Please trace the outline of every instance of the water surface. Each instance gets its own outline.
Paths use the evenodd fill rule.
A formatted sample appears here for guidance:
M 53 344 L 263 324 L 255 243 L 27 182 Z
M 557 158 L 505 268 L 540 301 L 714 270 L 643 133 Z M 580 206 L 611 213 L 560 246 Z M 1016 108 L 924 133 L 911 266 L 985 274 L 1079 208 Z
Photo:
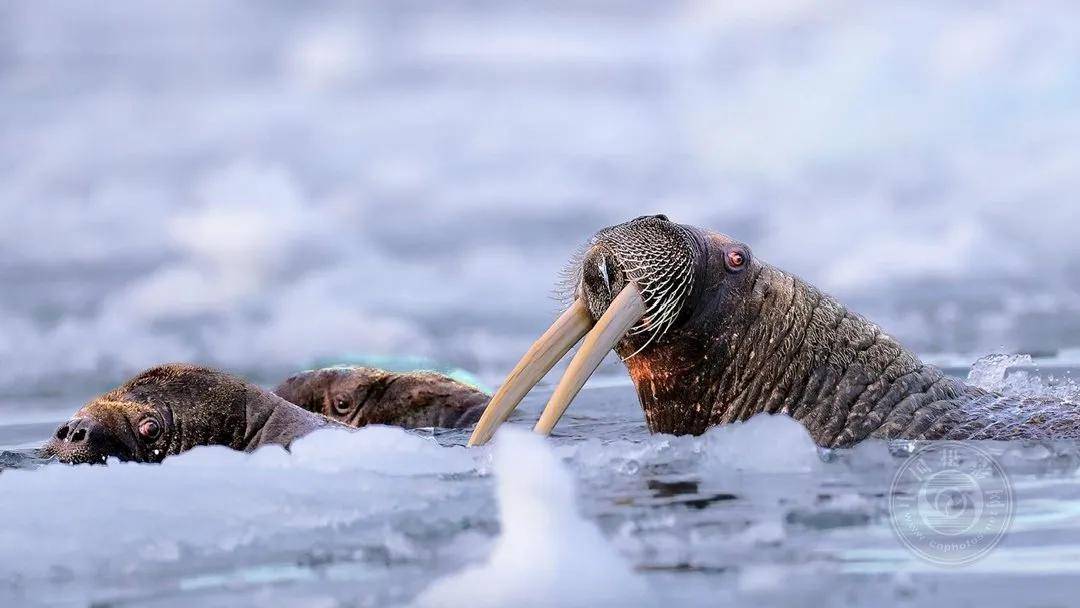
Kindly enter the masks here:
M 44 399 L 26 408 L 26 421 L 0 426 L 1 465 L 0 493 L 0 605 L 267 605 L 390 606 L 412 604 L 426 590 L 450 593 L 464 570 L 487 567 L 523 602 L 557 589 L 577 589 L 581 563 L 614 563 L 611 575 L 632 577 L 602 588 L 642 584 L 648 593 L 620 599 L 624 605 L 896 605 L 1063 606 L 1080 579 L 1080 483 L 1077 478 L 1080 449 L 1073 443 L 979 443 L 1007 469 L 1015 492 L 1016 516 L 1002 543 L 984 559 L 967 567 L 944 568 L 921 560 L 898 543 L 888 520 L 888 495 L 893 474 L 913 447 L 906 443 L 867 442 L 850 451 L 818 452 L 796 423 L 777 418 L 713 431 L 701 438 L 648 435 L 631 386 L 620 379 L 600 379 L 585 390 L 539 456 L 521 447 L 493 455 L 493 448 L 465 449 L 466 432 L 372 428 L 353 433 L 318 433 L 299 442 L 291 454 L 272 447 L 247 456 L 221 447 L 201 448 L 158 465 L 112 464 L 106 467 L 47 465 L 28 459 L 24 450 L 53 430 L 35 416 L 58 411 Z M 1005 391 L 1058 391 L 1037 376 L 1017 371 L 1010 378 L 998 377 Z M 528 399 L 514 425 L 525 428 L 536 418 L 551 388 L 540 387 Z M 500 555 L 525 554 L 532 566 L 515 569 L 487 562 L 493 551 Z M 553 455 L 572 473 L 564 488 L 543 457 Z M 587 588 L 557 601 L 600 605 Z M 582 524 L 601 533 L 588 542 L 580 540 Z M 513 458 L 513 475 L 492 475 L 508 469 L 495 458 Z M 483 600 L 485 589 L 467 586 Z

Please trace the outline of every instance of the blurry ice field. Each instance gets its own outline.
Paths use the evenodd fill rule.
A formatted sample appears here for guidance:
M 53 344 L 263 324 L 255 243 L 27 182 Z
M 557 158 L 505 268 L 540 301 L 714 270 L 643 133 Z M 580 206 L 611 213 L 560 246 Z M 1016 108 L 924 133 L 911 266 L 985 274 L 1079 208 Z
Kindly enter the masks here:
M 1050 1 L 1039 11 L 1017 3 L 970 4 L 757 2 L 745 10 L 713 3 L 579 0 L 562 2 L 220 3 L 200 0 L 178 3 L 3 3 L 0 18 L 0 390 L 56 392 L 76 381 L 108 383 L 163 360 L 197 360 L 250 372 L 282 373 L 321 356 L 350 352 L 427 356 L 498 377 L 559 308 L 550 295 L 565 261 L 596 229 L 650 212 L 724 232 L 751 244 L 759 257 L 803 276 L 881 324 L 919 352 L 978 354 L 1001 351 L 1046 354 L 1080 346 L 1080 261 L 1075 216 L 1080 188 L 1080 6 Z
M 515 600 L 631 603 L 607 589 L 663 605 L 1065 605 L 1080 576 L 1074 446 L 996 446 L 1017 487 L 1018 515 L 1003 547 L 972 568 L 937 571 L 900 549 L 884 517 L 884 494 L 898 459 L 879 444 L 822 463 L 789 425 L 716 432 L 701 440 L 646 436 L 633 391 L 624 383 L 588 388 L 548 448 L 509 438 L 503 457 L 545 483 L 520 486 L 519 472 L 499 479 L 499 450 L 463 451 L 460 432 L 428 437 L 376 428 L 350 436 L 314 436 L 289 456 L 273 451 L 247 456 L 207 448 L 156 467 L 7 469 L 31 464 L 17 450 L 37 443 L 86 399 L 152 364 L 180 360 L 218 365 L 268 384 L 313 361 L 346 353 L 429 357 L 471 370 L 494 384 L 560 309 L 551 292 L 566 259 L 595 229 L 650 212 L 722 231 L 750 243 L 757 255 L 826 289 L 958 376 L 988 352 L 1031 353 L 1036 359 L 978 381 L 1025 394 L 1066 391 L 1080 357 L 1080 247 L 1076 247 L 1080 157 L 1080 7 L 1073 3 L 879 3 L 778 1 L 749 3 L 565 1 L 222 3 L 30 2 L 0 4 L 0 469 L 0 605 L 87 605 L 389 605 L 458 600 L 455 590 L 519 590 Z M 531 577 L 489 558 L 528 559 L 563 565 Z M 604 589 L 576 589 L 572 574 L 603 564 Z M 529 507 L 538 496 L 553 506 L 538 537 Z M 486 573 L 506 585 L 472 583 Z

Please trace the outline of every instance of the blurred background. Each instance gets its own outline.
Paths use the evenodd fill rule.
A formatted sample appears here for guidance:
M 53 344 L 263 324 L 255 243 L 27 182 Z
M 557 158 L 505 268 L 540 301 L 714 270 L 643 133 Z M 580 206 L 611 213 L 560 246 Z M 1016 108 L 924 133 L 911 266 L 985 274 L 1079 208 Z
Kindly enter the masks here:
M 1080 147 L 1080 6 L 1074 3 L 765 1 L 740 2 L 568 1 L 196 2 L 12 2 L 0 4 L 0 395 L 14 396 L 107 386 L 148 365 L 173 360 L 201 361 L 266 379 L 342 353 L 424 356 L 466 367 L 496 381 L 559 310 L 551 291 L 568 256 L 598 228 L 650 212 L 715 229 L 751 243 L 757 254 L 839 296 L 924 354 L 968 360 L 996 350 L 1067 356 L 1080 344 Z

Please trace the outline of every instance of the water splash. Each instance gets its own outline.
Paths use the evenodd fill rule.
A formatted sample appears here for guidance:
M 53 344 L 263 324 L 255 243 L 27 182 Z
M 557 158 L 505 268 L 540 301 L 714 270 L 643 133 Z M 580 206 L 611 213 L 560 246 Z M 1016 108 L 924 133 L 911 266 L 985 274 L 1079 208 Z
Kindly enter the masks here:
M 643 580 L 633 574 L 622 556 L 615 551 L 592 523 L 581 518 L 577 509 L 573 479 L 543 439 L 531 433 L 511 428 L 500 431 L 495 448 L 494 462 L 501 527 L 501 534 L 487 562 L 435 583 L 416 600 L 416 607 L 528 606 L 532 607 L 565 606 L 586 608 L 652 604 L 651 593 Z

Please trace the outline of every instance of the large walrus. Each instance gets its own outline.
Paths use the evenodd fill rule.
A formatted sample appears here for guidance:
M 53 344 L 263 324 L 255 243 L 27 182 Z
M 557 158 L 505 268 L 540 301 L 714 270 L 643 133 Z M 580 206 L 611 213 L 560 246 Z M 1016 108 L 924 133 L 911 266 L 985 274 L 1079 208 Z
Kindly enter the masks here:
M 367 368 L 338 368 L 312 371 L 292 377 L 272 393 L 239 378 L 209 368 L 191 365 L 172 364 L 152 368 L 85 405 L 67 422 L 61 425 L 43 448 L 43 455 L 70 463 L 101 463 L 114 457 L 124 461 L 157 462 L 200 445 L 222 445 L 247 452 L 271 443 L 287 447 L 296 439 L 323 427 L 383 424 L 413 428 L 429 426 L 464 427 L 476 421 L 487 398 L 484 393 L 436 373 L 395 374 Z
M 743 420 L 762 412 L 787 414 L 802 423 L 820 446 L 845 447 L 868 438 L 943 439 L 1039 439 L 1080 437 L 1080 405 L 1035 398 L 1009 399 L 963 383 L 926 364 L 878 327 L 802 280 L 755 258 L 748 246 L 720 233 L 674 223 L 660 215 L 643 217 L 599 231 L 587 245 L 575 278 L 576 300 L 526 354 L 491 400 L 470 440 L 470 446 L 486 442 L 527 393 L 579 340 L 584 339 L 534 430 L 548 435 L 604 356 L 613 348 L 623 359 L 635 385 L 650 432 L 699 435 L 712 426 Z

